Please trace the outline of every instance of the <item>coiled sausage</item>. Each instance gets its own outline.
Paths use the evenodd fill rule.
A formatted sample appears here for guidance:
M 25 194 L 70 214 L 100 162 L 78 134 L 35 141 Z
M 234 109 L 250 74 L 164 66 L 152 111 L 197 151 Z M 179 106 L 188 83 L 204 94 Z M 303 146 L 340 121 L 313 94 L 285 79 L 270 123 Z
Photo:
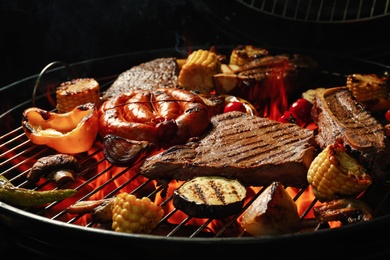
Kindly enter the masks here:
M 135 90 L 106 100 L 101 106 L 99 110 L 99 134 L 103 137 L 108 134 L 112 134 L 133 140 L 142 140 L 152 142 L 163 147 L 186 142 L 189 138 L 198 136 L 202 134 L 210 124 L 210 119 L 208 113 L 208 108 L 202 99 L 196 94 L 187 90 L 175 88 L 163 88 L 165 89 L 147 90 Z

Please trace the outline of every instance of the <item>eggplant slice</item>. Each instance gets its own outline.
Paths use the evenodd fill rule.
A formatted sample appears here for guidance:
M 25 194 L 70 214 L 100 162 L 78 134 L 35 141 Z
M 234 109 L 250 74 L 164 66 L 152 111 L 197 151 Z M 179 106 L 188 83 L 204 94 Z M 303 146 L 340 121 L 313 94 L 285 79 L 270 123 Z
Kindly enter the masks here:
M 187 181 L 174 191 L 173 203 L 175 207 L 190 216 L 200 218 L 205 218 L 222 219 L 235 214 L 239 212 L 243 206 L 246 195 L 246 188 L 237 179 L 229 179 L 224 177 L 214 176 L 200 176 Z

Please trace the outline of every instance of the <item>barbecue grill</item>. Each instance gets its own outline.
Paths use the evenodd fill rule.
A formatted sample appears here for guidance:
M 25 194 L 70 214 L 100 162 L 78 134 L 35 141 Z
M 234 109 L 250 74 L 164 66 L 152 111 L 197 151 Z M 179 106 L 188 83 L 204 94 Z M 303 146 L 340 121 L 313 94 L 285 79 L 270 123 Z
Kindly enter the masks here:
M 110 198 L 125 188 L 132 193 L 153 198 L 162 189 L 151 185 L 151 180 L 144 180 L 135 167 L 122 168 L 110 165 L 102 155 L 101 142 L 98 137 L 95 144 L 88 153 L 77 155 L 83 167 L 77 181 L 69 185 L 78 190 L 77 200 L 69 199 L 51 204 L 44 207 L 19 209 L 1 202 L 0 207 L 0 217 L 5 228 L 10 231 L 12 240 L 23 247 L 35 250 L 34 247 L 47 254 L 62 252 L 67 248 L 65 254 L 83 254 L 96 257 L 105 256 L 128 256 L 130 247 L 136 249 L 154 247 L 157 256 L 159 251 L 169 254 L 179 252 L 184 254 L 188 251 L 211 251 L 223 255 L 238 251 L 256 253 L 260 247 L 263 254 L 272 254 L 273 248 L 281 243 L 296 244 L 298 240 L 305 244 L 306 250 L 315 256 L 318 242 L 326 240 L 329 248 L 326 254 L 350 254 L 352 249 L 344 248 L 343 241 L 347 235 L 354 249 L 363 247 L 371 254 L 373 249 L 386 242 L 373 239 L 390 224 L 387 205 L 390 189 L 381 188 L 373 203 L 375 219 L 365 223 L 357 223 L 337 228 L 332 228 L 305 216 L 310 212 L 316 201 L 308 202 L 301 216 L 303 229 L 297 234 L 257 238 L 244 236 L 234 225 L 237 215 L 216 225 L 214 232 L 209 231 L 209 224 L 216 220 L 210 219 L 200 224 L 190 224 L 194 219 L 185 215 L 178 223 L 170 221 L 177 213 L 177 209 L 172 208 L 161 222 L 154 235 L 139 235 L 115 233 L 108 228 L 96 223 L 84 214 L 67 214 L 67 207 L 77 201 Z M 17 186 L 35 189 L 42 189 L 51 183 L 44 182 L 37 185 L 27 182 L 25 176 L 32 164 L 40 157 L 54 152 L 50 149 L 30 143 L 24 134 L 19 121 L 23 109 L 31 106 L 34 100 L 38 106 L 53 111 L 53 86 L 76 73 L 81 77 L 86 76 L 93 77 L 100 82 L 103 91 L 112 83 L 119 73 L 132 66 L 156 57 L 183 56 L 183 52 L 167 49 L 152 51 L 124 54 L 85 61 L 65 66 L 61 63 L 55 63 L 53 68 L 48 68 L 41 74 L 17 82 L 2 89 L 2 96 L 12 96 L 11 106 L 1 113 L 1 122 L 4 127 L 1 136 L 1 174 L 7 177 Z M 314 81 L 325 87 L 342 85 L 347 74 L 358 71 L 367 72 L 384 73 L 389 67 L 369 62 L 344 59 L 333 57 L 330 62 L 328 57 L 318 53 L 311 53 L 312 57 L 324 65 Z M 85 241 L 94 241 L 92 247 L 86 244 L 81 247 L 74 247 L 74 241 L 69 237 L 76 237 Z M 20 96 L 11 94 L 22 88 L 31 94 L 20 102 Z M 299 203 L 305 190 L 298 191 L 294 200 Z M 172 194 L 169 194 L 160 204 L 171 204 Z M 117 64 L 116 68 L 101 70 L 108 67 L 107 64 Z M 115 250 L 106 244 L 115 241 Z M 366 231 L 374 232 L 371 237 Z M 219 47 L 227 50 L 233 47 Z M 109 74 L 110 70 L 116 73 Z
M 120 189 L 127 189 L 134 194 L 153 197 L 161 192 L 161 188 L 154 186 L 152 181 L 144 180 L 134 167 L 122 168 L 110 165 L 102 155 L 101 140 L 97 139 L 91 150 L 77 156 L 84 167 L 77 182 L 58 187 L 66 187 L 70 185 L 78 190 L 77 200 L 71 199 L 37 208 L 19 208 L 0 202 L 0 223 L 8 242 L 14 246 L 11 251 L 20 248 L 41 257 L 46 256 L 50 259 L 68 259 L 75 256 L 100 258 L 115 257 L 128 257 L 136 252 L 148 252 L 148 256 L 170 259 L 176 255 L 196 257 L 213 256 L 228 257 L 234 253 L 254 254 L 265 257 L 275 256 L 288 257 L 304 254 L 313 259 L 351 257 L 370 259 L 388 256 L 390 252 L 387 246 L 389 241 L 386 231 L 390 225 L 389 198 L 390 189 L 386 186 L 380 187 L 366 198 L 374 210 L 374 220 L 332 228 L 309 216 L 316 201 L 306 202 L 302 215 L 302 229 L 300 233 L 269 237 L 248 237 L 235 227 L 235 220 L 242 212 L 220 222 L 210 219 L 199 221 L 186 215 L 178 221 L 172 221 L 179 212 L 173 208 L 168 212 L 152 235 L 125 234 L 110 231 L 108 227 L 96 223 L 86 214 L 67 214 L 67 207 L 79 200 L 113 197 Z M 24 136 L 20 121 L 22 111 L 33 104 L 48 110 L 54 110 L 54 87 L 73 77 L 94 77 L 105 91 L 119 74 L 133 66 L 158 57 L 186 57 L 190 49 L 208 49 L 209 45 L 189 46 L 124 53 L 70 63 L 60 61 L 53 64 L 43 73 L 21 79 L 0 89 L 1 105 L 0 122 L 3 126 L 0 132 L 0 174 L 7 176 L 16 186 L 34 189 L 54 188 L 51 183 L 41 182 L 37 185 L 27 182 L 24 176 L 37 158 L 55 152 L 48 148 L 34 145 Z M 222 32 L 230 36 L 228 42 L 239 43 L 247 42 L 261 43 L 273 53 L 297 53 L 308 54 L 319 62 L 322 69 L 313 76 L 314 80 L 307 87 L 331 87 L 345 84 L 346 75 L 353 73 L 385 73 L 390 67 L 379 62 L 373 62 L 363 58 L 374 58 L 382 62 L 383 56 L 378 57 L 378 53 L 388 53 L 380 43 L 372 47 L 361 47 L 347 52 L 347 56 L 339 56 L 347 44 L 343 42 L 337 47 L 330 45 L 319 52 L 293 41 L 290 46 L 278 46 L 272 37 L 265 40 L 249 31 L 254 29 L 236 22 L 238 13 L 245 12 L 252 20 L 276 18 L 284 24 L 285 19 L 301 25 L 309 23 L 307 30 L 314 30 L 312 25 L 318 23 L 327 30 L 337 23 L 344 26 L 344 22 L 374 21 L 387 16 L 388 9 L 382 14 L 375 12 L 369 17 L 362 14 L 348 18 L 334 20 L 309 16 L 285 17 L 292 12 L 279 13 L 281 1 L 271 1 L 275 9 L 265 9 L 267 1 L 237 1 L 221 6 L 212 1 L 208 3 L 194 1 L 195 8 L 201 8 L 206 16 L 211 15 L 213 24 Z M 303 200 L 304 189 L 298 191 L 294 199 L 298 203 Z M 237 45 L 218 45 L 219 50 L 227 52 Z M 173 198 L 169 194 L 161 203 L 168 206 Z M 294 1 L 288 1 L 289 5 L 283 6 L 285 10 L 289 9 Z M 279 249 L 283 247 L 294 248 L 293 251 Z M 316 12 L 316 9 L 310 9 L 308 13 Z M 210 230 L 210 223 L 217 223 L 212 225 L 214 230 Z M 232 7 L 237 7 L 233 16 Z M 335 5 L 343 1 L 334 1 Z M 112 177 L 107 181 L 107 174 Z M 349 54 L 359 57 L 351 58 Z M 350 10 L 347 6 L 344 13 Z M 231 18 L 226 20 L 220 17 Z

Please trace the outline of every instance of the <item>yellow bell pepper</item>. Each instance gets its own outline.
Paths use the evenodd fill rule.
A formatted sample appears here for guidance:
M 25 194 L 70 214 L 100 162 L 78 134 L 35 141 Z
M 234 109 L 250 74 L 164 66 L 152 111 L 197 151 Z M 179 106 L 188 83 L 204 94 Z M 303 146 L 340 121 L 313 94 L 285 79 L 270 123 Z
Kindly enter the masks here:
M 23 112 L 22 121 L 22 126 L 26 135 L 31 142 L 38 145 L 46 145 L 61 153 L 73 154 L 76 153 L 84 152 L 90 149 L 93 144 L 98 132 L 98 112 L 94 103 L 88 103 L 77 106 L 73 110 L 66 113 L 56 113 L 48 111 L 35 107 L 28 108 Z

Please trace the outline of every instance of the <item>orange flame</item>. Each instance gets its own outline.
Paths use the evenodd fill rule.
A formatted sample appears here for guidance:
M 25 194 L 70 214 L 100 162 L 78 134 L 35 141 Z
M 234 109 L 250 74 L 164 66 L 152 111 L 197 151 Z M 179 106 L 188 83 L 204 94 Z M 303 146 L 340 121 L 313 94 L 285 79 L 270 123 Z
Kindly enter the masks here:
M 288 103 L 287 92 L 288 86 L 285 80 L 285 66 L 288 66 L 286 61 L 282 67 L 274 67 L 271 72 L 268 76 L 265 84 L 266 90 L 270 95 L 269 109 L 268 114 L 268 118 L 275 120 L 279 118 L 288 107 Z

